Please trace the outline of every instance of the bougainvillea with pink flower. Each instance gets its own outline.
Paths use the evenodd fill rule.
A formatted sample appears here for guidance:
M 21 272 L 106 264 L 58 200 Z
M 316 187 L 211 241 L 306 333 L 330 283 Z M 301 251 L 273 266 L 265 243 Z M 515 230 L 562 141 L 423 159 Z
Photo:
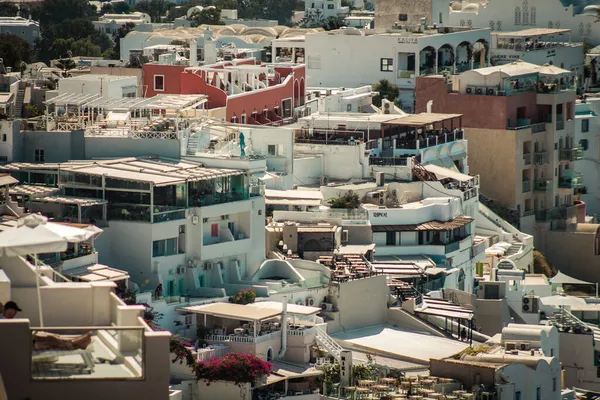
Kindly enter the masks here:
M 195 371 L 197 379 L 205 380 L 209 384 L 214 381 L 230 381 L 237 385 L 248 383 L 255 385 L 261 380 L 273 371 L 273 364 L 250 354 L 230 353 L 220 357 L 214 358 L 206 362 L 197 362 Z

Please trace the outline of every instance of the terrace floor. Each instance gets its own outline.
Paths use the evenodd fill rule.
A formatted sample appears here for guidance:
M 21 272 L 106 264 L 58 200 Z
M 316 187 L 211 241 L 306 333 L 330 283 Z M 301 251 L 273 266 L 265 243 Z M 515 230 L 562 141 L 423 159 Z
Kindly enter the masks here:
M 367 350 L 372 349 L 373 352 L 383 351 L 391 356 L 396 356 L 401 359 L 420 361 L 424 363 L 428 363 L 430 358 L 443 358 L 450 357 L 469 346 L 465 343 L 416 331 L 405 330 L 399 329 L 389 325 L 379 325 L 368 327 L 335 334 L 331 335 L 335 339 L 359 346 L 363 350 Z

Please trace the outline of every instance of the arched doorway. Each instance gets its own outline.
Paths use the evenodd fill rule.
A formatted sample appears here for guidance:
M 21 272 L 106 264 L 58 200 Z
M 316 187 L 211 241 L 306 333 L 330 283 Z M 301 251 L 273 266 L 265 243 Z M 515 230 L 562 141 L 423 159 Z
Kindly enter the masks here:
M 294 83 L 293 93 L 294 103 L 294 107 L 298 106 L 300 104 L 299 101 L 299 92 L 300 94 L 299 84 L 298 80 L 295 80 Z
M 266 357 L 268 362 L 272 361 L 273 359 L 273 350 L 270 346 L 267 351 Z
M 471 43 L 467 41 L 463 41 L 457 46 L 456 51 L 456 73 L 460 73 L 471 69 L 471 64 L 473 53 L 473 47 Z
M 299 98 L 300 102 L 299 105 L 304 105 L 305 101 L 305 95 L 306 97 L 305 88 L 305 82 L 304 78 L 302 78 L 300 79 L 299 90 Z
M 473 67 L 474 69 L 486 67 L 487 65 L 487 61 L 489 58 L 489 45 L 488 41 L 484 39 L 479 39 L 473 46 Z
M 437 52 L 437 68 L 438 66 L 437 72 L 442 74 L 442 71 L 447 70 L 451 71 L 453 70 L 455 55 L 454 48 L 449 44 L 445 44 L 439 48 Z
M 419 71 L 419 75 L 427 75 L 435 73 L 436 57 L 436 53 L 435 49 L 431 46 L 427 46 L 421 50 L 419 56 L 420 62 Z

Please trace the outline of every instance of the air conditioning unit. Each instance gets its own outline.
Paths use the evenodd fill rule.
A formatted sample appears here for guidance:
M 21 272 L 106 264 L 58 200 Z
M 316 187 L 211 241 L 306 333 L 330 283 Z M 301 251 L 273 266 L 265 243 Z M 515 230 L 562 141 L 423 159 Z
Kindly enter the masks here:
M 186 267 L 182 266 L 178 266 L 176 269 L 176 274 L 180 275 L 185 274 L 186 270 Z
M 203 218 L 203 223 L 207 223 L 209 220 L 209 218 Z
M 530 349 L 530 343 L 528 342 L 519 342 L 519 350 L 526 351 Z
M 496 88 L 487 88 L 486 90 L 486 94 L 489 95 L 496 95 Z
M 213 263 L 211 262 L 206 262 L 204 265 L 204 270 L 211 270 L 213 267 Z
M 509 351 L 517 349 L 517 342 L 507 342 L 509 341 L 505 342 L 505 350 Z
M 522 311 L 525 313 L 538 313 L 539 307 L 539 297 L 535 296 L 525 296 L 522 300 Z
M 321 308 L 323 311 L 327 311 L 329 312 L 333 311 L 333 304 L 325 302 L 322 302 L 321 304 Z
M 472 94 L 473 93 L 473 89 L 471 87 L 467 87 L 466 89 L 466 93 L 468 94 Z
M 315 299 L 312 297 L 307 297 L 305 301 L 306 306 L 314 306 L 315 302 Z
M 379 199 L 379 205 L 385 205 L 385 198 L 382 196 L 380 196 Z
M 475 93 L 478 95 L 482 95 L 484 93 L 484 89 L 479 87 L 480 88 L 476 88 Z
M 197 215 L 193 215 L 192 218 L 192 223 L 193 225 L 197 225 L 199 222 L 199 217 Z

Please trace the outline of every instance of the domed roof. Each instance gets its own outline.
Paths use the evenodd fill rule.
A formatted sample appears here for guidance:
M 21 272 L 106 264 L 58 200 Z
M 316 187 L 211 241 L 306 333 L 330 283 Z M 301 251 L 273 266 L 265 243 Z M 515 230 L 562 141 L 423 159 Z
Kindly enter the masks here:
M 596 5 L 589 5 L 585 7 L 583 11 L 583 14 L 588 15 L 596 15 L 598 14 L 598 10 L 600 10 L 600 6 Z
M 455 2 L 451 2 L 450 7 L 451 9 L 455 11 L 459 11 L 462 10 L 463 4 L 462 6 L 462 2 L 458 1 L 453 1 Z
M 462 11 L 465 12 L 478 12 L 479 8 L 479 4 L 475 3 L 468 3 L 470 4 L 466 4 L 462 7 Z

